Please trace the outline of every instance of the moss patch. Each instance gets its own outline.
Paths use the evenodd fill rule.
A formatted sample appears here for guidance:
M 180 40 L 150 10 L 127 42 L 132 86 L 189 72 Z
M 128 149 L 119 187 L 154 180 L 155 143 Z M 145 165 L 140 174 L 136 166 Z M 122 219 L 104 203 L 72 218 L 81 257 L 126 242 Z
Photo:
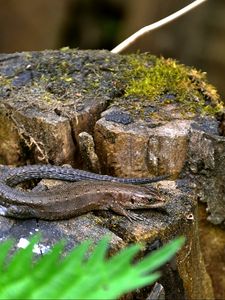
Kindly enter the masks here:
M 153 104 L 159 107 L 164 107 L 169 104 L 176 104 L 185 117 L 186 112 L 187 113 L 206 115 L 213 115 L 224 108 L 223 102 L 220 99 L 215 88 L 211 85 L 207 83 L 206 74 L 189 67 L 183 65 L 172 59 L 158 58 L 149 54 L 143 54 L 139 55 L 131 55 L 126 57 L 130 68 L 124 72 L 128 82 L 124 92 L 127 99 L 125 106 L 129 103 L 131 109 L 136 105 L 132 105 L 133 99 L 135 97 L 139 99 L 138 107 L 135 109 L 144 110 L 148 106 Z M 149 113 L 151 116 L 157 112 L 153 109 Z

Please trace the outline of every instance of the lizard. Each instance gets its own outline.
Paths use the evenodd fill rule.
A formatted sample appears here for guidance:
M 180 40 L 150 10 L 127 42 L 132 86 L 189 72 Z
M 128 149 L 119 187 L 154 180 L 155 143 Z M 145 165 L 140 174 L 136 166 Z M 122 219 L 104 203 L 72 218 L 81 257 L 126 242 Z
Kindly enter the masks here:
M 44 219 L 60 219 L 72 217 L 92 210 L 101 209 L 111 209 L 125 216 L 131 221 L 132 218 L 126 209 L 151 208 L 160 207 L 164 205 L 164 201 L 159 195 L 156 189 L 152 187 L 139 187 L 129 184 L 138 184 L 156 182 L 167 177 L 166 175 L 153 178 L 123 178 L 97 174 L 91 172 L 70 168 L 72 167 L 63 167 L 48 165 L 33 165 L 9 169 L 5 174 L 0 177 L 0 214 L 13 217 L 24 218 L 34 217 Z M 81 181 L 65 186 L 61 185 L 45 192 L 22 192 L 11 187 L 26 180 L 35 179 L 41 179 L 43 178 L 59 179 L 70 181 Z M 92 180 L 91 183 L 86 180 Z M 57 212 L 54 210 L 58 208 Z
M 126 217 L 131 221 L 141 219 L 136 215 L 131 214 L 128 210 L 145 209 L 150 209 L 164 206 L 165 202 L 156 189 L 152 187 L 131 185 L 122 183 L 95 181 L 82 181 L 74 182 L 63 185 L 56 186 L 47 191 L 34 192 L 20 191 L 7 185 L 4 181 L 0 180 L 0 215 L 19 218 L 35 218 L 47 220 L 53 220 L 66 219 L 80 215 L 95 210 L 111 210 Z

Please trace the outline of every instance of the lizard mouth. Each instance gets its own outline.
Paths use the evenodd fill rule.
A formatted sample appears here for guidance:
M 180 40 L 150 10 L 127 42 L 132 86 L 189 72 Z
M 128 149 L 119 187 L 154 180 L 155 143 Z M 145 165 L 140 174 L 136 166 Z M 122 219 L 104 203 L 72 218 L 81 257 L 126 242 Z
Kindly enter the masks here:
M 131 204 L 135 207 L 139 209 L 144 209 L 161 207 L 165 205 L 165 199 L 161 196 L 157 190 L 155 193 L 150 195 L 148 194 L 138 194 L 134 195 L 131 199 Z
M 146 203 L 154 202 L 153 203 L 156 201 L 161 202 L 165 202 L 165 200 L 162 196 L 159 191 L 154 188 L 150 187 L 145 187 L 147 188 L 147 192 L 139 193 L 138 193 L 135 195 L 138 199 L 138 197 L 142 199 L 142 200 L 146 200 Z

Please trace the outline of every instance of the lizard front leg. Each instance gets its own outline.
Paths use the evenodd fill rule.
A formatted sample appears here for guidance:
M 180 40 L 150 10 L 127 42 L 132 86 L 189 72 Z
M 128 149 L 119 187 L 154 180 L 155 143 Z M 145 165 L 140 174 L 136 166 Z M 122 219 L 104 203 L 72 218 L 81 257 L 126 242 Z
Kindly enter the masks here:
M 135 221 L 141 221 L 144 219 L 136 214 L 130 212 L 121 205 L 117 203 L 112 203 L 109 208 L 114 212 L 122 216 L 125 216 L 130 222 Z

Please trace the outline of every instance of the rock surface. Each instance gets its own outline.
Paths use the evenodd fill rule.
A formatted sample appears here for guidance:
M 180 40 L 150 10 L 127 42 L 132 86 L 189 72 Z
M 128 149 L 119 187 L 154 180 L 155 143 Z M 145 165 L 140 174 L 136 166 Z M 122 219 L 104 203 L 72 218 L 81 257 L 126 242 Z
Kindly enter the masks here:
M 198 299 L 213 299 L 212 284 L 203 262 L 199 240 L 199 230 L 197 224 L 197 197 L 207 203 L 210 221 L 217 225 L 225 222 L 225 193 L 223 187 L 224 169 L 225 137 L 219 136 L 218 123 L 213 114 L 214 109 L 222 106 L 216 94 L 198 73 L 187 68 L 187 74 L 182 73 L 186 88 L 190 86 L 190 90 L 183 97 L 179 90 L 163 88 L 161 94 L 148 97 L 136 92 L 133 83 L 138 82 L 142 87 L 139 70 L 145 73 L 148 88 L 151 77 L 149 73 L 157 64 L 154 57 L 146 55 L 126 56 L 114 55 L 106 51 L 82 51 L 65 49 L 61 51 L 50 51 L 0 55 L 0 164 L 20 165 L 31 163 L 46 163 L 61 164 L 68 163 L 75 167 L 90 169 L 106 174 L 124 177 L 143 177 L 169 174 L 172 179 L 158 184 L 168 201 L 164 211 L 153 210 L 140 213 L 145 217 L 143 222 L 133 223 L 110 212 L 84 215 L 74 219 L 57 222 L 52 222 L 29 220 L 14 220 L 1 217 L 1 237 L 27 238 L 38 230 L 42 233 L 44 247 L 51 247 L 54 242 L 63 237 L 68 240 L 68 250 L 83 239 L 91 238 L 97 241 L 103 234 L 110 234 L 112 238 L 112 253 L 130 242 L 146 242 L 146 253 L 157 240 L 162 244 L 181 234 L 185 235 L 187 240 L 186 245 L 177 257 L 177 262 L 162 280 L 165 291 L 169 291 L 169 299 L 179 298 Z M 167 61 L 162 62 L 171 69 L 167 72 L 160 66 L 160 78 L 169 78 L 169 82 L 177 80 L 176 62 Z M 178 279 L 179 283 L 172 292 L 171 288 Z M 187 103 L 192 107 L 189 111 Z M 178 176 L 185 179 L 177 180 Z M 170 277 L 171 271 L 175 277 Z M 171 72 L 175 77 L 170 78 Z M 140 59 L 140 66 L 136 65 Z M 181 66 L 180 71 L 185 72 Z
M 207 219 L 214 224 L 225 224 L 225 190 L 224 186 L 225 174 L 224 172 L 225 168 L 225 139 L 217 136 L 215 131 L 216 127 L 214 127 L 214 132 L 197 128 L 192 130 L 190 137 L 188 166 L 190 171 L 194 175 L 200 200 L 207 203 L 207 211 L 209 215 Z

